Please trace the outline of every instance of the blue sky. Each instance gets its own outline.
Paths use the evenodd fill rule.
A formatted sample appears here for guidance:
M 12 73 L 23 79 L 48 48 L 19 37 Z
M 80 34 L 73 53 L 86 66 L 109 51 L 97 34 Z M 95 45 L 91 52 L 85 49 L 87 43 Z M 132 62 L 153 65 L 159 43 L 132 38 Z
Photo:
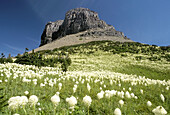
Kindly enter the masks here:
M 5 53 L 6 55 L 11 54 L 15 56 L 19 53 L 23 53 L 26 47 L 31 50 L 38 47 L 40 43 L 42 33 L 46 23 L 50 21 L 54 21 L 64 19 L 65 13 L 69 10 L 74 8 L 83 7 L 88 8 L 94 11 L 98 12 L 100 19 L 101 19 L 114 26 L 116 30 L 124 32 L 126 36 L 135 41 L 143 43 L 159 45 L 170 45 L 170 4 L 170 0 L 0 0 L 0 53 Z

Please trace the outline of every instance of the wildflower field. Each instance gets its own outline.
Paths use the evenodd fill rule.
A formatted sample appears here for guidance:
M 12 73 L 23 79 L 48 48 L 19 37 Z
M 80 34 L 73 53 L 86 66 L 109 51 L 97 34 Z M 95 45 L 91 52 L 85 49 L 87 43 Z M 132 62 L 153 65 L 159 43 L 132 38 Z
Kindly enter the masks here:
M 67 72 L 63 72 L 61 68 L 57 67 L 39 67 L 32 65 L 24 65 L 13 63 L 0 64 L 0 92 L 1 96 L 0 101 L 0 114 L 5 115 L 11 115 L 15 114 L 26 115 L 67 115 L 71 114 L 78 115 L 87 115 L 85 114 L 102 115 L 106 114 L 109 115 L 170 115 L 170 62 L 166 56 L 169 55 L 169 51 L 165 50 L 161 54 L 162 50 L 155 46 L 157 53 L 154 53 L 148 50 L 151 46 L 136 46 L 140 49 L 147 47 L 147 52 L 143 53 L 140 50 L 136 53 L 127 51 L 118 53 L 114 48 L 102 50 L 111 42 L 104 42 L 88 47 L 90 45 L 83 46 L 83 45 L 58 49 L 56 49 L 52 52 L 60 52 L 64 50 L 69 53 L 72 63 Z M 47 56 L 48 58 L 53 56 Z

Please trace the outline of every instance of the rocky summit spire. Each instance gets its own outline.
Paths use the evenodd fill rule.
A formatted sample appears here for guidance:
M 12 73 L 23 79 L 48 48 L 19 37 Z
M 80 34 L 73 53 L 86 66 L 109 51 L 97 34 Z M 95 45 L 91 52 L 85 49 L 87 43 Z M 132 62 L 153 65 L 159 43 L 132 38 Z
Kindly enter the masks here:
M 113 26 L 107 24 L 102 20 L 99 19 L 98 13 L 95 12 L 90 10 L 87 8 L 77 8 L 69 11 L 65 14 L 65 18 L 63 22 L 63 20 L 61 20 L 54 22 L 50 22 L 47 24 L 41 37 L 41 42 L 40 46 L 44 45 L 45 44 L 49 43 L 56 39 L 63 37 L 67 35 L 78 33 L 84 31 L 91 29 L 95 29 L 99 28 L 105 31 L 103 32 L 107 37 L 107 35 L 112 36 L 117 36 L 124 37 L 123 33 L 121 32 L 116 31 Z M 99 34 L 101 34 L 100 32 Z

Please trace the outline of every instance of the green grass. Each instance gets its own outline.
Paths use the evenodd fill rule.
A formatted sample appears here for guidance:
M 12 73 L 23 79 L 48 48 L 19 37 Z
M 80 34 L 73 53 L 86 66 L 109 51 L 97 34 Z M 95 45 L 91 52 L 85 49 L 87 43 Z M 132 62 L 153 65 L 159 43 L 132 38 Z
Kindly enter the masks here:
M 58 52 L 65 51 L 69 52 L 69 56 L 72 62 L 71 66 L 69 66 L 68 70 L 65 74 L 59 68 L 42 67 L 30 66 L 14 64 L 1 64 L 0 67 L 0 86 L 5 87 L 0 93 L 2 94 L 6 94 L 5 99 L 8 99 L 14 96 L 21 96 L 25 95 L 29 98 L 31 95 L 35 95 L 38 97 L 40 105 L 36 104 L 35 112 L 28 102 L 25 107 L 27 115 L 54 115 L 54 106 L 51 101 L 51 97 L 57 93 L 55 92 L 60 92 L 60 102 L 56 109 L 57 115 L 66 115 L 70 114 L 77 115 L 77 114 L 82 115 L 88 114 L 88 109 L 83 102 L 83 97 L 88 95 L 92 98 L 92 102 L 89 108 L 90 115 L 113 114 L 115 109 L 117 108 L 121 109 L 122 115 L 153 115 L 152 110 L 158 106 L 163 106 L 170 115 L 170 107 L 169 109 L 170 97 L 168 87 L 170 87 L 170 62 L 166 59 L 168 59 L 169 49 L 163 49 L 159 47 L 136 43 L 116 43 L 108 41 L 104 41 L 100 42 L 94 42 L 73 46 L 65 47 L 51 51 L 45 51 L 41 52 L 47 58 L 55 56 Z M 126 93 L 126 91 L 133 93 L 137 96 L 137 99 L 133 98 L 128 99 L 124 94 L 124 98 L 120 97 L 117 93 L 108 100 L 105 95 L 103 99 L 98 99 L 97 94 L 102 90 L 104 91 L 109 90 L 114 90 L 118 92 L 122 91 L 122 92 Z M 1 109 L 0 114 L 8 115 L 12 115 L 18 113 L 21 115 L 26 115 L 22 107 L 20 107 L 16 110 L 12 110 L 6 106 Z M 77 97 L 77 103 L 75 106 L 74 112 L 72 114 L 67 101 L 66 103 L 66 98 L 73 96 Z M 155 56 L 160 57 L 160 60 L 151 61 L 150 58 Z M 73 86 L 77 83 L 77 91 L 73 94 Z M 163 94 L 165 98 L 165 102 L 162 102 L 159 94 Z M 121 107 L 119 103 L 119 99 L 124 101 L 124 105 Z M 152 101 L 152 106 L 150 107 L 147 106 L 147 101 Z M 90 93 L 87 89 L 87 83 L 89 83 L 91 88 Z M 31 80 L 29 83 L 23 81 L 25 78 Z M 60 91 L 58 85 L 60 83 L 62 83 L 62 88 Z M 34 79 L 37 79 L 37 85 L 33 81 Z M 29 91 L 28 95 L 24 94 L 25 91 Z M 141 59 L 136 59 L 137 56 L 142 57 Z M 41 87 L 42 82 L 46 86 Z M 143 90 L 143 94 L 139 91 L 142 89 Z M 54 86 L 50 86 L 51 83 Z M 133 90 L 129 90 L 130 87 Z M 166 54 L 166 58 L 164 57 Z
M 122 57 L 118 54 L 107 53 L 98 51 L 94 54 L 89 55 L 83 54 L 77 54 L 71 55 L 72 60 L 72 64 L 69 68 L 70 71 L 109 71 L 122 73 L 132 75 L 130 74 L 141 76 L 146 76 L 147 78 L 163 80 L 165 79 L 166 80 L 170 79 L 170 66 L 169 62 L 163 61 L 162 62 L 158 61 L 152 62 L 148 60 L 140 61 L 135 60 L 133 55 L 129 54 L 128 55 L 127 57 Z

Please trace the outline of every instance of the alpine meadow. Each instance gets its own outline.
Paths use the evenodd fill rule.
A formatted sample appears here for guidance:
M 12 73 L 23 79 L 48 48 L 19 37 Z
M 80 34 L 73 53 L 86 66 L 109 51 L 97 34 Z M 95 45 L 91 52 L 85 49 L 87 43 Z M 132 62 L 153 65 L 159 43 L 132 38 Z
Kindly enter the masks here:
M 8 56 L 7 58 L 2 52 L 0 59 L 0 115 L 170 115 L 170 46 L 163 46 L 151 45 L 135 42 L 125 36 L 123 32 L 118 31 L 112 26 L 107 24 L 102 20 L 100 20 L 97 13 L 86 8 L 77 8 L 68 11 L 65 16 L 66 19 L 47 23 L 41 37 L 41 42 L 40 47 L 31 51 L 26 47 L 24 54 L 19 54 L 14 57 Z

